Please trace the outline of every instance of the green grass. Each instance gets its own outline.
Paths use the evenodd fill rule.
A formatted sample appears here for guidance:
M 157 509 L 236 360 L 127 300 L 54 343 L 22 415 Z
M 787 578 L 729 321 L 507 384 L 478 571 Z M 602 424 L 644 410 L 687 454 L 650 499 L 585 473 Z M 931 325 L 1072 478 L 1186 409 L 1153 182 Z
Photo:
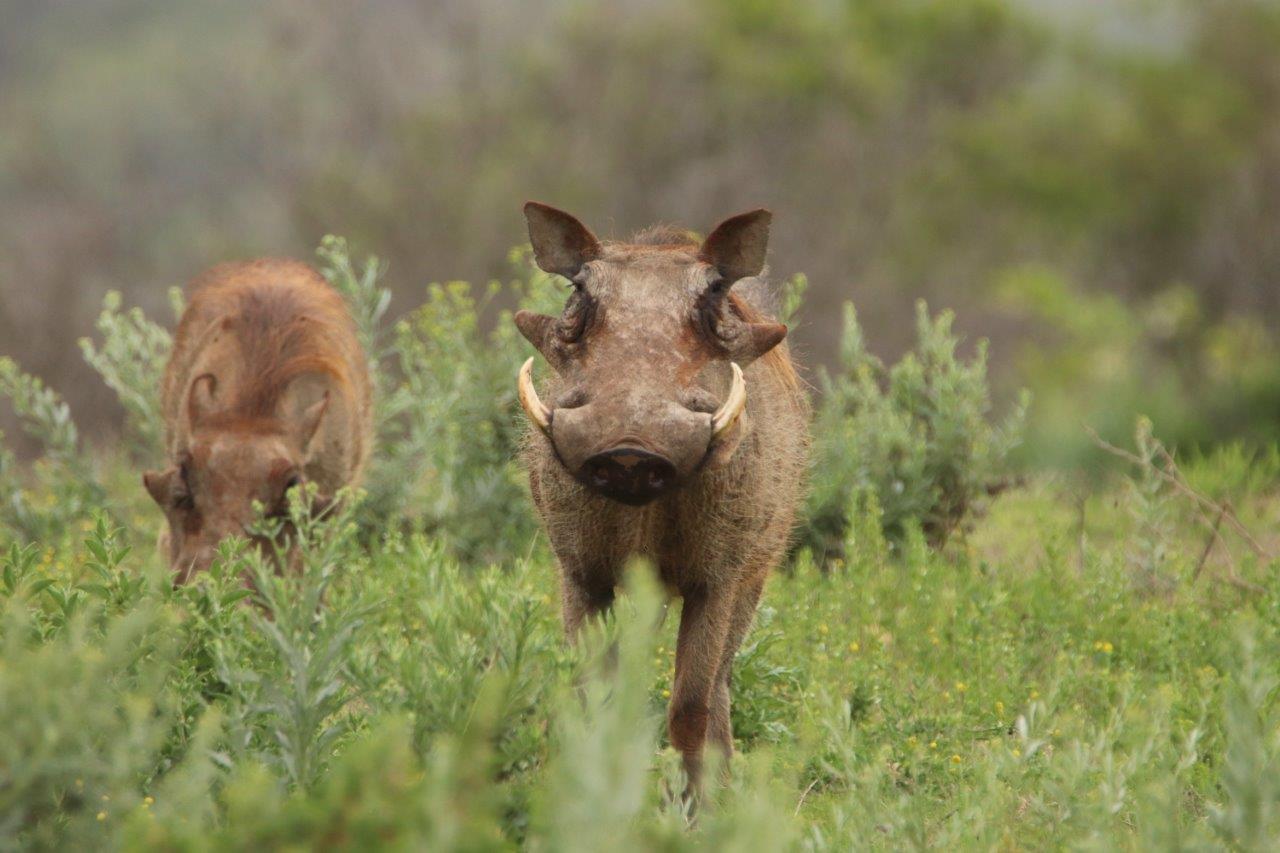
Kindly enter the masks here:
M 1258 594 L 1227 584 L 1220 550 L 1191 582 L 1207 535 L 1176 500 L 1160 510 L 1168 532 L 1158 559 L 1135 551 L 1150 511 L 1123 483 L 1092 494 L 1081 504 L 1073 484 L 1044 478 L 999 499 L 988 516 L 938 554 L 916 536 L 890 547 L 869 523 L 853 524 L 852 558 L 823 574 L 804 556 L 769 582 L 760 617 L 737 662 L 734 718 L 740 753 L 694 825 L 665 792 L 679 789 L 678 763 L 661 730 L 678 604 L 664 617 L 644 582 L 580 650 L 561 642 L 554 566 L 539 537 L 490 565 L 462 565 L 439 540 L 395 533 L 363 546 L 352 522 L 311 529 L 304 577 L 269 580 L 254 606 L 235 576 L 254 562 L 229 547 L 225 565 L 196 587 L 170 591 L 151 546 L 159 516 L 143 507 L 123 476 L 112 494 L 136 531 L 90 521 L 51 544 L 1 543 L 4 654 L 0 664 L 0 837 L 8 845 L 210 849 L 268 845 L 572 849 L 726 847 L 741 849 L 816 848 L 1269 847 L 1280 831 L 1276 690 L 1280 645 L 1275 563 L 1249 558 L 1232 542 L 1240 574 L 1268 591 Z M 1187 476 L 1232 496 L 1245 522 L 1265 540 L 1280 524 L 1274 480 L 1261 482 L 1235 449 L 1192 463 Z M 596 651 L 620 637 L 617 667 L 598 664 Z

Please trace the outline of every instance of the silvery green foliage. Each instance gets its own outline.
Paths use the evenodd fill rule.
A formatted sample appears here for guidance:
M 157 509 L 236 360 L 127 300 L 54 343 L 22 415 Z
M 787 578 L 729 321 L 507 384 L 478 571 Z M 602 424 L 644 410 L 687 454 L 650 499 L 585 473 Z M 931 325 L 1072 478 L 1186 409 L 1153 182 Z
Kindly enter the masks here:
M 465 556 L 494 558 L 504 546 L 525 543 L 534 529 L 521 473 L 515 461 L 524 426 L 515 401 L 515 372 L 527 349 L 502 305 L 554 299 L 557 289 L 550 277 L 534 270 L 527 281 L 476 288 L 464 282 L 428 285 L 421 305 L 389 329 L 382 327 L 391 292 L 378 284 L 386 268 L 375 258 L 354 265 L 344 240 L 327 237 L 320 251 L 323 275 L 347 298 L 370 356 L 375 388 L 376 444 L 366 481 L 369 494 L 364 517 L 366 527 L 389 518 L 410 529 L 426 530 L 445 538 Z M 531 269 L 523 255 L 513 252 L 513 266 Z
M 135 453 L 153 463 L 163 452 L 163 421 L 160 402 L 160 390 L 173 340 L 168 330 L 147 318 L 138 306 L 122 312 L 120 293 L 111 290 L 104 298 L 103 307 L 95 326 L 102 340 L 99 345 L 89 338 L 81 338 L 79 344 L 86 362 L 98 372 L 106 385 L 114 391 L 126 415 L 126 435 Z M 176 318 L 181 315 L 183 297 L 180 289 L 172 287 L 169 298 Z
M 0 445 L 0 528 L 9 527 L 26 541 L 57 539 L 73 522 L 86 518 L 102 502 L 104 495 L 95 468 L 81 450 L 79 433 L 65 401 L 39 379 L 23 372 L 12 359 L 0 356 L 0 397 L 8 400 L 26 433 L 34 440 L 40 455 L 27 470 L 21 470 L 11 451 Z
M 1026 393 L 1001 421 L 993 423 L 986 369 L 986 341 L 981 341 L 968 361 L 957 356 L 958 339 L 952 331 L 953 315 L 947 311 L 933 318 L 922 301 L 916 307 L 916 348 L 890 369 L 868 351 L 852 304 L 846 304 L 839 367 L 834 373 L 819 369 L 820 404 L 815 417 L 811 493 L 801 542 L 819 555 L 841 557 L 849 521 L 872 496 L 884 531 L 891 541 L 900 541 L 913 525 L 922 528 L 931 544 L 939 545 L 978 511 L 990 491 L 1000 489 L 1009 473 L 1008 456 L 1019 441 L 1029 399 Z

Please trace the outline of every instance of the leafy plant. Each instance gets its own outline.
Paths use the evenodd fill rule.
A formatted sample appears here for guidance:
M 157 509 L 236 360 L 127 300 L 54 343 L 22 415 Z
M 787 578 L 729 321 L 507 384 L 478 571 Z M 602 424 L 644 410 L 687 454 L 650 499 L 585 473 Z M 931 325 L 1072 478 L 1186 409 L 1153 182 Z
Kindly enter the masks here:
M 160 390 L 172 343 L 171 335 L 166 329 L 150 320 L 136 306 L 127 312 L 121 312 L 121 295 L 110 290 L 104 298 L 103 307 L 95 326 L 102 337 L 102 345 L 96 345 L 91 338 L 81 338 L 79 344 L 85 361 L 99 373 L 105 384 L 113 390 L 125 411 L 127 431 L 134 452 L 141 458 L 154 462 L 163 452 L 163 418 L 160 406 Z M 170 299 L 175 318 L 181 317 L 184 297 L 180 288 L 171 288 Z
M 917 348 L 890 369 L 867 351 L 853 306 L 846 304 L 839 372 L 819 371 L 821 400 L 814 422 L 813 480 L 807 519 L 799 541 L 817 554 L 841 558 L 853 507 L 863 501 L 862 494 L 873 496 L 885 535 L 899 542 L 912 525 L 920 525 L 932 545 L 943 545 L 952 532 L 978 513 L 985 498 L 1008 483 L 1008 454 L 1018 442 L 1028 402 L 1026 393 L 999 425 L 988 420 L 991 405 L 986 373 L 986 342 L 980 342 L 972 360 L 957 358 L 958 341 L 951 329 L 953 317 L 948 311 L 933 319 L 922 301 L 916 309 Z
M 339 500 L 336 515 L 319 512 L 314 505 L 315 487 L 313 483 L 304 494 L 291 493 L 288 520 L 264 521 L 259 532 L 268 542 L 277 540 L 285 523 L 290 529 L 286 540 L 293 550 L 227 549 L 223 558 L 233 560 L 241 575 L 252 583 L 257 608 L 249 613 L 253 633 L 244 647 L 235 639 L 222 652 L 221 677 L 241 699 L 235 720 L 248 738 L 265 731 L 266 742 L 256 742 L 264 757 L 280 763 L 291 786 L 308 788 L 317 780 L 336 740 L 347 731 L 351 721 L 339 714 L 352 698 L 347 665 L 347 654 L 373 603 L 335 600 L 327 594 L 339 570 L 351 570 L 356 559 L 354 507 L 350 499 Z M 279 571 L 293 563 L 298 571 Z
M 27 476 L 19 472 L 11 453 L 0 447 L 0 522 L 13 528 L 30 541 L 55 539 L 76 521 L 85 517 L 104 500 L 105 495 L 92 466 L 81 452 L 79 434 L 66 403 L 40 380 L 21 371 L 12 359 L 0 356 L 0 397 L 8 398 L 25 431 L 38 442 L 42 455 Z

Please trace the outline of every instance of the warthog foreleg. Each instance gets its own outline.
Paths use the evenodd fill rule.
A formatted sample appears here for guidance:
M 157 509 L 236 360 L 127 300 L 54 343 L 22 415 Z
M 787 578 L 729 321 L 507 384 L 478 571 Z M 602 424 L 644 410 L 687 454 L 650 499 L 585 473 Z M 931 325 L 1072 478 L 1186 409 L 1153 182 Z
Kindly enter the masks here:
M 668 716 L 669 734 L 672 745 L 681 752 L 689 781 L 686 795 L 696 795 L 700 789 L 704 747 L 707 737 L 717 677 L 729 634 L 734 601 L 732 588 L 711 588 L 700 586 L 682 592 L 683 604 L 676 648 L 675 679 Z
M 615 586 L 612 578 L 581 574 L 563 570 L 561 577 L 561 589 L 564 627 L 567 640 L 571 643 L 576 643 L 583 623 L 587 618 L 599 616 L 610 608 L 615 596 Z
M 746 583 L 738 589 L 734 598 L 728 633 L 719 662 L 712 697 L 708 730 L 708 739 L 722 750 L 725 757 L 724 768 L 726 774 L 729 768 L 728 759 L 733 755 L 733 737 L 730 712 L 731 703 L 732 666 L 737 652 L 753 621 L 766 578 L 762 574 L 759 578 Z

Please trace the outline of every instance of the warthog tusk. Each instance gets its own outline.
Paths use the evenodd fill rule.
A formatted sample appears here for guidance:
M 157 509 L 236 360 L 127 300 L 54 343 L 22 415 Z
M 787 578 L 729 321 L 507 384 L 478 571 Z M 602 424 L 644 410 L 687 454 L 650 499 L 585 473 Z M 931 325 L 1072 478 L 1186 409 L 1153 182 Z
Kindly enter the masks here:
M 730 362 L 733 376 L 730 391 L 724 403 L 712 416 L 711 424 L 712 428 L 712 442 L 718 438 L 735 424 L 745 409 L 747 400 L 745 383 L 741 369 L 736 362 Z
M 531 375 L 534 358 L 530 357 L 523 365 L 519 372 L 518 387 L 518 394 L 521 405 L 529 419 L 545 434 L 550 435 L 550 426 L 551 412 L 541 401 L 534 386 Z

